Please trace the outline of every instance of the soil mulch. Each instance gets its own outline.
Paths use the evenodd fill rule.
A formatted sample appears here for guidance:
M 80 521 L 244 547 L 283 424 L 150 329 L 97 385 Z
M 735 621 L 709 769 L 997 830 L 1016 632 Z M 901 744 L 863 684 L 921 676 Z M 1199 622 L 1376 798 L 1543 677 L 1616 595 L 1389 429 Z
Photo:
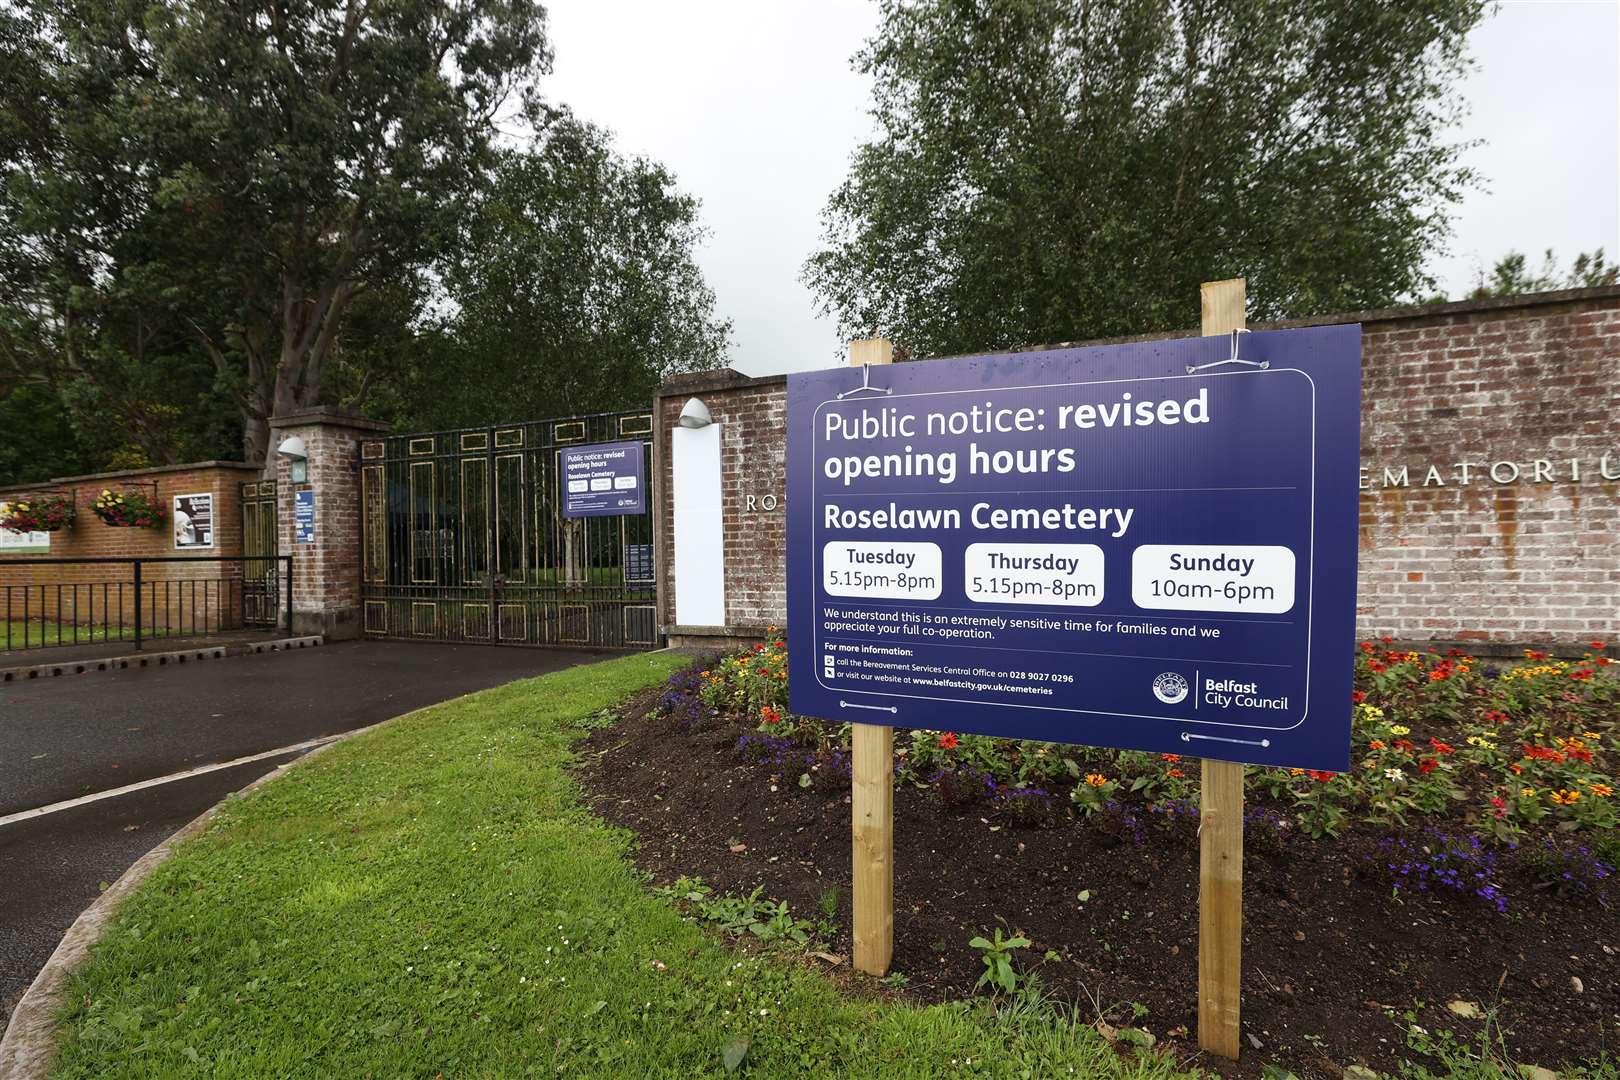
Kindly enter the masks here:
M 1066 809 L 1055 827 L 1020 827 L 990 803 L 946 808 L 937 792 L 900 784 L 895 794 L 895 970 L 904 976 L 904 993 L 926 1003 L 969 996 L 983 966 L 967 940 L 1002 923 L 1034 941 L 1026 954 L 1052 997 L 1115 1023 L 1143 1025 L 1187 1061 L 1231 1077 L 1258 1077 L 1270 1061 L 1306 1077 L 1339 1077 L 1350 1063 L 1392 1072 L 1416 1056 L 1406 1045 L 1406 1012 L 1431 1033 L 1448 1030 L 1477 1044 L 1483 1023 L 1449 1013 L 1447 1003 L 1468 1002 L 1493 1011 L 1513 1060 L 1548 1066 L 1594 1059 L 1620 1042 L 1620 918 L 1609 897 L 1566 894 L 1510 865 L 1492 876 L 1508 898 L 1508 913 L 1469 893 L 1404 891 L 1397 897 L 1377 867 L 1388 863 L 1385 835 L 1369 830 L 1324 840 L 1250 827 L 1244 852 L 1243 1061 L 1236 1065 L 1199 1055 L 1196 1040 L 1198 892 L 1196 818 L 1139 812 L 1073 820 Z M 735 750 L 742 727 L 691 732 L 666 719 L 649 719 L 659 696 L 654 690 L 625 705 L 619 722 L 593 732 L 583 749 L 581 780 L 597 814 L 641 837 L 636 863 L 662 885 L 684 875 L 701 877 L 718 892 L 746 894 L 758 886 L 803 918 L 815 918 L 828 888 L 839 890 L 836 954 L 849 955 L 850 811 L 848 784 L 818 775 L 812 787 L 799 785 L 803 767 L 741 762 Z M 1133 1020 L 1133 1002 L 1148 1012 Z M 1062 959 L 1039 962 L 1050 949 Z

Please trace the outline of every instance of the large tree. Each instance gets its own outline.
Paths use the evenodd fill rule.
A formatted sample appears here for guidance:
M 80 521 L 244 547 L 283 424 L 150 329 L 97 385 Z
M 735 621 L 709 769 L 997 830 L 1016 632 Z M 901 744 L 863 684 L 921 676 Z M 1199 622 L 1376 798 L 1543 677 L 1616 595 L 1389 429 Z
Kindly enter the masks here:
M 207 364 L 215 387 L 239 403 L 247 459 L 263 455 L 270 415 L 329 400 L 334 361 L 357 305 L 367 293 L 387 293 L 386 308 L 423 294 L 423 275 L 453 238 L 460 211 L 493 160 L 495 122 L 504 109 L 535 119 L 534 78 L 550 63 L 542 7 L 535 0 L 14 0 L 0 18 L 0 335 L 0 385 L 39 381 L 83 398 L 133 430 L 175 421 L 164 401 L 177 375 Z M 392 352 L 350 340 L 349 356 L 382 360 Z M 354 383 L 361 395 L 373 381 L 363 373 Z
M 824 211 L 824 247 L 807 262 L 806 278 L 846 334 L 880 331 L 922 353 L 943 353 L 1132 333 L 1188 325 L 1199 281 L 1245 274 L 1253 314 L 1270 317 L 1385 305 L 1431 288 L 1424 259 L 1448 231 L 1448 208 L 1471 179 L 1445 135 L 1454 111 L 1447 91 L 1465 64 L 1463 41 L 1483 12 L 1480 0 L 883 0 L 881 28 L 856 61 L 873 78 L 878 138 L 858 148 L 849 174 Z
M 504 152 L 488 186 L 478 194 L 438 275 L 453 310 L 421 334 L 406 371 L 394 382 L 392 416 L 401 427 L 452 427 L 607 410 L 650 400 L 659 380 L 673 372 L 723 364 L 730 326 L 715 314 L 715 299 L 694 259 L 702 235 L 696 198 L 678 192 L 673 175 L 656 162 L 615 153 L 607 133 L 559 110 L 530 145 Z

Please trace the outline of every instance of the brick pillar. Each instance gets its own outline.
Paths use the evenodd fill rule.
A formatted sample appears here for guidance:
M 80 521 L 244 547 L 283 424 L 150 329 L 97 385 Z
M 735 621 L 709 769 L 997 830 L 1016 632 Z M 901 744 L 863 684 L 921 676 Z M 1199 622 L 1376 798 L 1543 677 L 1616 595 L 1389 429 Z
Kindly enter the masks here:
M 279 554 L 293 556 L 292 634 L 324 634 L 329 641 L 355 638 L 361 635 L 361 503 L 358 447 L 360 440 L 387 429 L 387 425 L 329 408 L 315 408 L 272 418 L 270 446 L 265 475 L 277 479 L 277 519 Z M 312 543 L 295 542 L 295 491 L 309 490 L 314 492 L 314 535 Z M 307 481 L 295 484 L 292 479 L 292 461 L 276 452 L 284 441 L 295 436 L 304 439 L 307 455 Z

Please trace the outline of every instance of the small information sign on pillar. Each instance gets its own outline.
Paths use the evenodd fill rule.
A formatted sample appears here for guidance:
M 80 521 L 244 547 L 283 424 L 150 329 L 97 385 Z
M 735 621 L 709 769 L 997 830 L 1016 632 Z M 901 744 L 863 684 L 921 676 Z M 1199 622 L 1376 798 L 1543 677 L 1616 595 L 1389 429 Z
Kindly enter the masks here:
M 893 953 L 892 727 L 902 726 L 1200 756 L 1204 761 L 1199 1010 L 1201 1045 L 1232 1057 L 1238 1052 L 1243 763 L 1339 771 L 1348 769 L 1359 484 L 1360 327 L 1334 326 L 1242 334 L 1242 282 L 1207 288 L 1205 329 L 1220 336 L 889 365 L 887 343 L 855 343 L 849 368 L 789 376 L 787 453 L 790 706 L 795 713 L 852 722 L 854 949 L 857 970 L 885 973 Z
M 315 492 L 311 489 L 299 489 L 294 492 L 294 543 L 300 545 L 306 545 L 315 543 Z

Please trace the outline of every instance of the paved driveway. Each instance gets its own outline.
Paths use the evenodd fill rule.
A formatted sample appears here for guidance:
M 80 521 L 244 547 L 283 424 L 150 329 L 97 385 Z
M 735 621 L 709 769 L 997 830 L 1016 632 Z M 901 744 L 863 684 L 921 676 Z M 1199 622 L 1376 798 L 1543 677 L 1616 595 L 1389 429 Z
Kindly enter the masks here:
M 601 658 L 600 654 L 575 651 L 395 643 L 354 642 L 298 651 L 156 668 L 0 685 L 0 817 L 209 764 L 228 761 L 360 727 L 463 694 Z M 0 1024 L 76 916 L 135 860 L 219 799 L 294 757 L 293 752 L 0 826 Z

